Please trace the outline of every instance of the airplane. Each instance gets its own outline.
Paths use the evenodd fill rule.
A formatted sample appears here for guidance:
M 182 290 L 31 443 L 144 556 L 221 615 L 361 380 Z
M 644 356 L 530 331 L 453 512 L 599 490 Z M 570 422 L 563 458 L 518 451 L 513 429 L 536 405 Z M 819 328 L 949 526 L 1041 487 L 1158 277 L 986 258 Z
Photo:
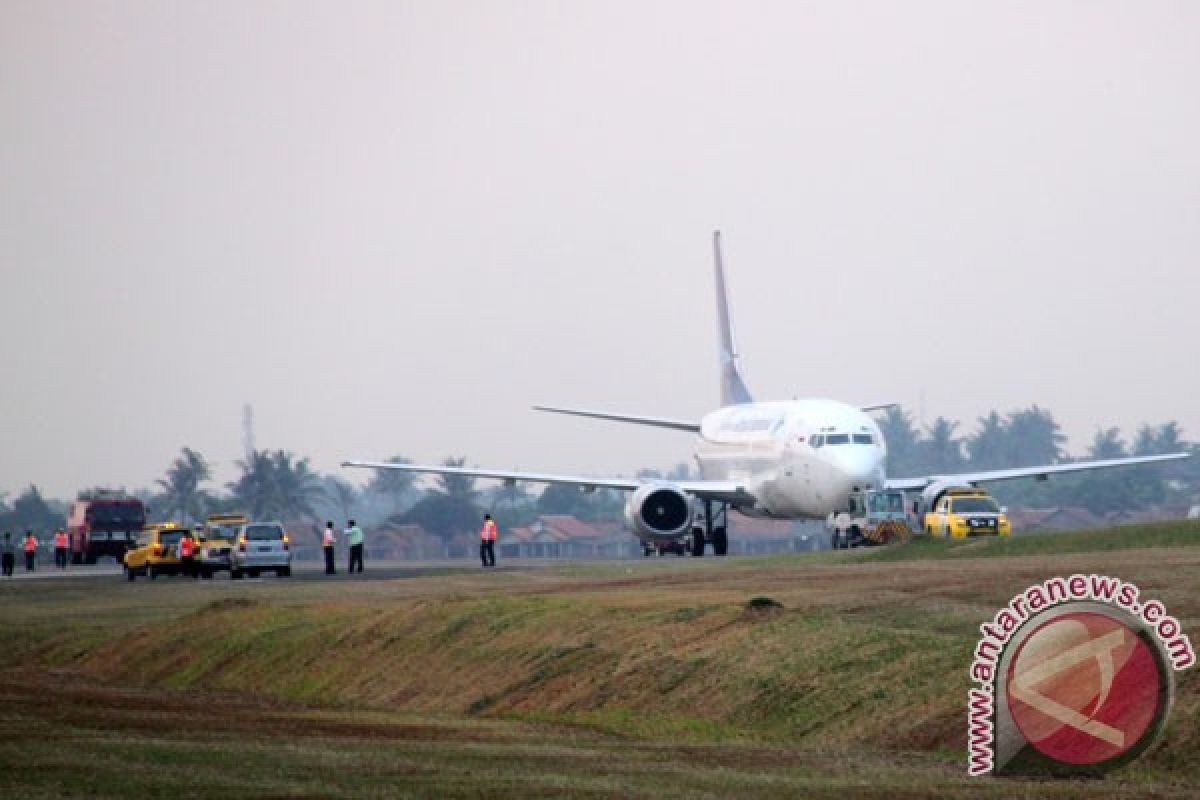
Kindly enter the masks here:
M 361 461 L 343 461 L 344 467 L 455 475 L 515 482 L 576 485 L 586 490 L 607 489 L 629 492 L 625 506 L 626 524 L 645 546 L 652 548 L 679 542 L 691 531 L 693 555 L 703 555 L 706 539 L 716 555 L 726 555 L 728 544 L 725 522 L 729 508 L 748 516 L 787 519 L 824 519 L 849 507 L 852 494 L 873 489 L 895 489 L 921 493 L 928 507 L 945 489 L 1029 477 L 1045 480 L 1047 476 L 1188 458 L 1188 452 L 927 476 L 898 480 L 885 477 L 886 445 L 881 429 L 871 414 L 895 404 L 857 406 L 821 397 L 757 403 L 746 385 L 735 338 L 725 274 L 719 230 L 713 236 L 721 407 L 697 421 L 537 405 L 533 410 L 689 432 L 698 435 L 694 455 L 701 478 L 694 480 L 645 480 L 617 477 L 607 478 L 476 468 Z M 693 527 L 702 517 L 704 528 Z

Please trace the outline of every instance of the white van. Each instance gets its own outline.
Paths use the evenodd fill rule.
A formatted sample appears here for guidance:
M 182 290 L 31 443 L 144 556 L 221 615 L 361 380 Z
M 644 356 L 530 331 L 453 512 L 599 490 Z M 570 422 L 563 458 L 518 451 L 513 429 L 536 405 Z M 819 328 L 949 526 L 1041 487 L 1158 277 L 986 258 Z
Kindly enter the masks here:
M 290 548 L 290 540 L 282 525 L 277 522 L 255 522 L 239 526 L 235 542 L 230 553 L 230 565 L 232 579 L 240 579 L 247 574 L 251 577 L 257 577 L 263 571 L 272 571 L 279 576 L 290 576 L 292 555 Z

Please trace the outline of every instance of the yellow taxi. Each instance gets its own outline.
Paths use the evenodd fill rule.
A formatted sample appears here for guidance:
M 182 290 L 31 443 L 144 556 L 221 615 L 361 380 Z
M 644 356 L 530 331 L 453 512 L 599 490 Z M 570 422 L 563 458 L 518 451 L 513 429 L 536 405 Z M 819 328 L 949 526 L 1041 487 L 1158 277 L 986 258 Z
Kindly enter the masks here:
M 192 535 L 189 528 L 179 526 L 173 523 L 147 525 L 138 535 L 134 547 L 125 553 L 123 563 L 126 576 L 129 581 L 133 581 L 140 575 L 154 579 L 160 575 L 174 575 L 182 573 L 182 563 L 179 551 L 179 545 L 184 535 Z
M 949 536 L 956 539 L 964 539 L 971 536 L 989 535 L 1010 536 L 1012 529 L 1006 513 L 988 493 L 979 489 L 950 489 L 938 499 L 933 510 L 925 515 L 924 521 L 925 533 L 935 536 Z

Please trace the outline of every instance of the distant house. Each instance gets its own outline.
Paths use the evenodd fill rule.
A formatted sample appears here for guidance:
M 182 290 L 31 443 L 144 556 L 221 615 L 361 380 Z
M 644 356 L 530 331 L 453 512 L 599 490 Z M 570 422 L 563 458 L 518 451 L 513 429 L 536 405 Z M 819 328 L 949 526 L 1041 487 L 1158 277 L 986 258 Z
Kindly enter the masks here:
M 511 558 L 620 558 L 640 554 L 640 547 L 634 537 L 626 531 L 621 523 L 613 521 L 586 522 L 569 515 L 542 515 L 527 526 L 513 528 L 500 534 L 500 555 Z
M 366 534 L 365 539 L 366 558 L 384 560 L 434 560 L 447 558 L 446 542 L 426 531 L 422 526 L 415 524 L 404 524 L 384 523 Z

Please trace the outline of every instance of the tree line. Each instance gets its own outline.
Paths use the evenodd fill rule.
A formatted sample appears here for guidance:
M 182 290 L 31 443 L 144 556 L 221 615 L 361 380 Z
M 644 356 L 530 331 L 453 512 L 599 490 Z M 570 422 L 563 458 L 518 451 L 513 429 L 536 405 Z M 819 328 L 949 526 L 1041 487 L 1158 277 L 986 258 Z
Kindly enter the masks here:
M 236 463 L 238 476 L 221 487 L 214 487 L 210 462 L 198 451 L 185 446 L 153 486 L 129 492 L 145 502 L 149 520 L 194 523 L 213 513 L 242 512 L 256 519 L 279 519 L 292 523 L 355 519 L 365 524 L 419 524 L 429 533 L 446 538 L 476 530 L 484 511 L 500 517 L 507 527 L 527 524 L 540 515 L 565 513 L 587 521 L 619 519 L 624 494 L 610 490 L 584 491 L 572 486 L 551 485 L 536 491 L 517 483 L 488 484 L 481 489 L 473 478 L 456 475 L 435 476 L 427 489 L 417 485 L 414 473 L 376 469 L 361 488 L 340 476 L 316 473 L 309 460 L 282 449 L 254 451 Z M 1184 462 L 1056 477 L 1043 483 L 1027 478 L 990 485 L 1001 502 L 1014 507 L 1082 506 L 1096 513 L 1200 502 L 1200 445 L 1186 441 L 1179 425 L 1173 421 L 1156 425 L 1144 424 L 1128 442 L 1116 426 L 1098 430 L 1082 458 L 1090 460 L 1189 451 L 1195 456 Z M 961 433 L 961 423 L 939 416 L 926 426 L 917 425 L 910 413 L 893 406 L 879 420 L 888 448 L 887 475 L 899 478 L 1070 462 L 1064 434 L 1051 412 L 1035 405 L 1005 413 L 993 411 L 977 419 L 973 431 Z M 36 486 L 29 486 L 9 503 L 6 493 L 0 492 L 0 530 L 41 532 L 64 526 L 68 503 L 45 497 Z M 641 470 L 638 478 L 678 480 L 694 477 L 685 463 L 664 472 Z M 445 459 L 447 466 L 464 466 L 465 457 Z M 90 489 L 79 492 L 80 500 L 102 490 Z M 398 454 L 390 462 L 410 463 Z
M 988 485 L 1000 501 L 1011 506 L 1035 507 L 1079 506 L 1098 514 L 1121 510 L 1138 510 L 1169 503 L 1185 504 L 1200 501 L 1200 446 L 1186 441 L 1177 422 L 1141 425 L 1128 443 L 1117 426 L 1098 430 L 1084 455 L 1074 459 L 1065 450 L 1066 438 L 1051 412 L 1036 405 L 1002 414 L 996 410 L 977 419 L 973 432 L 960 434 L 960 423 L 940 416 L 923 428 L 917 425 L 909 413 L 897 407 L 889 408 L 879 423 L 888 446 L 887 475 L 897 478 L 987 470 L 1190 451 L 1194 458 L 1168 464 L 1107 470 L 1055 477 L 1045 482 L 1027 478 Z

